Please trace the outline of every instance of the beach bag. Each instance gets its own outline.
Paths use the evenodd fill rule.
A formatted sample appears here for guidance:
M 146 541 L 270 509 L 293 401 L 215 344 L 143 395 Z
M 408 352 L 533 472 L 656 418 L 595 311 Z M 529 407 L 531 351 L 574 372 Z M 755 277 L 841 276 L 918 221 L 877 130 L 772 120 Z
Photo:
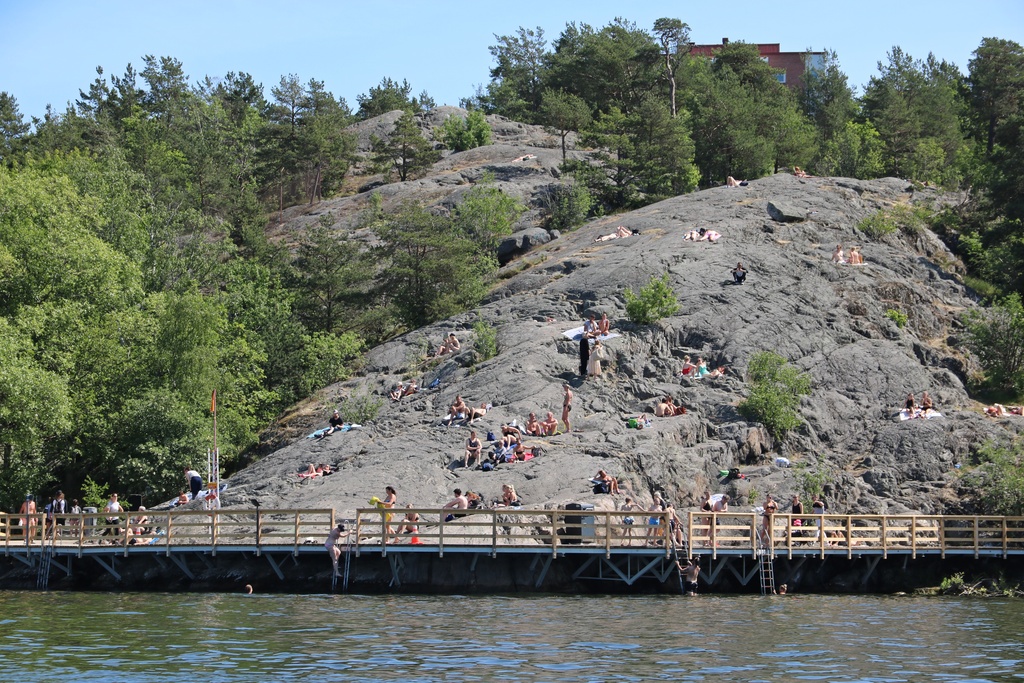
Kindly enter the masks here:
M 481 464 L 481 470 L 484 471 L 493 471 L 494 469 L 494 465 L 490 461 L 486 461 Z
M 496 437 L 493 431 L 488 431 L 486 435 L 486 440 L 491 442 L 496 441 Z
M 628 428 L 632 428 L 634 429 L 638 428 L 638 420 L 635 418 L 630 418 L 627 423 Z
M 610 484 L 607 482 L 603 482 L 594 485 L 593 490 L 594 494 L 610 494 Z

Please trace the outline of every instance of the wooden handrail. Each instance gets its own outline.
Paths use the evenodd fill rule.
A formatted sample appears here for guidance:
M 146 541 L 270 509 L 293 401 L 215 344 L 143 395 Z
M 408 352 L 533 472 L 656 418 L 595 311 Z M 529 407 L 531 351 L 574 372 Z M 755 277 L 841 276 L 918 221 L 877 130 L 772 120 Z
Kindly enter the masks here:
M 721 549 L 754 551 L 756 535 L 762 532 L 773 553 L 813 552 L 818 555 L 841 553 L 852 559 L 855 551 L 868 550 L 881 553 L 905 552 L 914 557 L 923 552 L 970 554 L 1024 552 L 1024 517 L 960 515 L 797 515 L 775 513 L 764 532 L 760 513 L 690 511 L 684 524 L 688 546 L 696 551 L 707 545 L 714 555 Z M 118 513 L 116 524 L 107 523 L 108 512 L 59 515 L 48 532 L 44 512 L 33 515 L 35 534 L 25 539 L 25 514 L 0 513 L 3 553 L 8 554 L 23 548 L 76 548 L 80 556 L 82 549 L 111 542 L 125 555 L 138 547 L 155 546 L 167 554 L 175 547 L 200 546 L 211 550 L 233 546 L 287 546 L 296 555 L 303 544 L 320 543 L 337 521 L 334 509 L 226 509 L 148 511 L 144 533 L 136 534 L 136 513 Z M 413 512 L 420 515 L 418 541 L 440 553 L 454 546 L 488 547 L 493 555 L 502 547 L 535 547 L 549 549 L 553 555 L 577 546 L 600 549 L 609 557 L 614 549 L 652 542 L 666 551 L 668 522 L 665 513 L 583 510 L 506 508 L 467 510 L 365 508 L 356 511 L 353 552 L 377 545 L 385 554 L 389 543 L 407 543 L 406 535 L 396 537 L 392 528 L 402 523 L 397 515 Z M 446 523 L 445 516 L 452 512 L 460 516 Z M 625 517 L 635 517 L 634 524 L 625 524 Z M 809 523 L 794 527 L 797 518 Z M 385 515 L 394 515 L 389 525 Z

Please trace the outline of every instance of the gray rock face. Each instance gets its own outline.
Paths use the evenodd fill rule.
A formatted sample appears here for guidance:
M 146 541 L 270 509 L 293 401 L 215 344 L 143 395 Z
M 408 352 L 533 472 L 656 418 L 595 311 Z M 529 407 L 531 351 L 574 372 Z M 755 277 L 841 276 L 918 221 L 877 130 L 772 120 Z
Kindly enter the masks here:
M 877 242 L 856 231 L 857 222 L 877 209 L 922 199 L 899 180 L 798 179 L 780 174 L 739 188 L 718 188 L 675 198 L 627 214 L 601 219 L 532 251 L 528 262 L 513 262 L 480 308 L 407 335 L 371 351 L 363 376 L 326 390 L 314 416 L 296 419 L 293 431 L 312 432 L 344 396 L 363 390 L 383 397 L 398 379 L 416 377 L 424 387 L 437 379 L 440 387 L 383 406 L 378 418 L 358 430 L 320 440 L 299 439 L 232 477 L 225 502 L 244 505 L 255 496 L 266 506 L 332 506 L 348 513 L 391 484 L 399 488 L 399 505 L 435 506 L 448 501 L 455 486 L 496 498 L 503 482 L 513 484 L 527 505 L 560 505 L 574 500 L 612 504 L 613 497 L 592 494 L 589 477 L 604 468 L 644 505 L 660 490 L 685 511 L 706 490 L 729 492 L 743 509 L 769 492 L 785 503 L 814 477 L 823 480 L 831 512 L 937 513 L 958 509 L 956 468 L 980 442 L 1019 429 L 1015 421 L 985 419 L 963 387 L 969 362 L 945 341 L 957 333 L 959 316 L 976 303 L 948 266 L 956 261 L 933 236 L 895 234 Z M 572 432 L 525 441 L 543 446 L 543 456 L 484 472 L 451 465 L 462 456 L 469 427 L 439 425 L 456 393 L 473 405 L 494 404 L 475 426 L 480 437 L 515 418 L 522 424 L 530 413 L 561 415 L 563 382 L 573 386 Z M 799 408 L 805 424 L 781 444 L 739 414 L 736 407 L 749 390 L 743 373 L 752 354 L 772 349 L 812 376 L 813 390 Z M 607 311 L 618 337 L 606 341 L 602 377 L 578 379 L 578 343 L 562 335 L 591 311 Z M 636 290 L 665 272 L 679 300 L 679 312 L 654 327 L 636 326 L 626 321 L 624 290 Z M 895 417 L 907 393 L 929 390 L 945 418 L 902 422 Z M 649 429 L 629 429 L 626 418 L 653 410 L 657 397 L 669 394 L 688 409 L 687 415 L 654 419 Z M 683 355 L 702 356 L 727 370 L 723 379 L 695 380 L 680 377 Z M 480 320 L 497 332 L 499 356 L 476 363 L 472 326 Z M 425 360 L 424 343 L 433 349 L 448 330 L 455 330 L 464 348 L 459 356 Z M 832 264 L 829 255 L 836 244 L 860 245 L 867 263 L 860 267 Z M 295 474 L 312 461 L 336 465 L 340 474 L 303 483 Z M 712 227 L 724 236 L 716 243 L 682 241 L 686 230 Z M 592 241 L 618 225 L 639 229 L 639 236 L 599 243 Z M 805 216 L 803 222 L 777 222 L 768 203 Z M 745 285 L 733 286 L 730 271 L 739 261 L 750 271 Z M 748 478 L 722 483 L 718 472 L 739 466 Z M 888 309 L 904 311 L 910 320 L 902 330 L 885 316 Z M 775 466 L 778 455 L 790 459 L 790 468 Z

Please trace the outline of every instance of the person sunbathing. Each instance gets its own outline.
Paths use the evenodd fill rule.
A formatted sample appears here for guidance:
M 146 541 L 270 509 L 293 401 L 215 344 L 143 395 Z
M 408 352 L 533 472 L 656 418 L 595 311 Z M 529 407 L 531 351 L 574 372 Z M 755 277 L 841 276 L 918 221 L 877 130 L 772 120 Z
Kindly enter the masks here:
M 622 226 L 618 226 L 615 232 L 600 237 L 593 240 L 596 242 L 601 242 L 630 237 L 631 236 L 638 233 Z
M 863 265 L 864 261 L 859 246 L 855 246 L 851 248 L 848 259 L 848 263 L 851 265 Z
M 543 436 L 543 428 L 541 424 L 537 419 L 535 413 L 531 412 L 525 425 L 525 431 L 528 436 Z
M 461 349 L 461 345 L 453 332 L 451 332 L 445 339 L 440 346 L 436 354 L 436 357 L 451 353 L 457 352 Z
M 934 410 L 934 405 L 932 400 L 927 391 L 924 391 L 922 395 L 920 407 L 922 411 Z
M 521 442 L 522 438 L 521 430 L 513 423 L 505 425 L 502 425 L 501 430 L 502 436 L 499 445 L 502 449 L 509 448 Z
M 666 416 L 686 415 L 686 410 L 684 406 L 678 406 L 674 403 L 674 399 L 670 396 L 665 398 L 667 405 L 668 412 Z
M 418 524 L 420 520 L 418 513 L 408 511 L 396 529 L 396 534 L 418 534 Z M 410 510 L 413 507 L 411 503 L 407 503 L 405 507 Z
M 463 466 L 468 468 L 474 460 L 481 462 L 482 444 L 475 431 L 471 431 L 468 439 L 467 439 L 465 452 Z
M 731 176 L 727 176 L 726 187 L 736 187 L 745 186 L 749 183 L 744 180 L 736 180 Z
M 681 369 L 680 376 L 693 376 L 695 372 L 697 366 L 691 361 L 691 355 L 685 355 L 683 359 L 683 365 Z
M 738 262 L 736 268 L 732 272 L 735 284 L 740 285 L 744 283 L 747 273 L 747 272 L 743 267 L 741 262 Z
M 399 401 L 405 394 L 405 387 L 404 383 L 400 381 L 394 389 L 394 390 L 389 393 L 389 398 L 393 401 Z
M 713 243 L 720 239 L 721 234 L 714 230 L 704 228 L 700 228 L 699 230 L 700 238 L 696 241 L 708 241 Z
M 989 416 L 998 417 L 1010 415 L 1020 415 L 1024 414 L 1024 407 L 1020 406 L 1004 406 L 1001 404 L 996 403 L 986 408 L 985 411 Z
M 707 366 L 707 362 L 703 358 L 699 358 L 697 364 L 696 375 L 698 378 L 711 377 L 720 377 L 725 375 L 725 366 L 722 366 L 711 371 Z
M 557 431 L 557 419 L 552 411 L 548 411 L 545 420 L 541 422 L 541 426 L 543 435 L 548 436 L 555 435 Z
M 509 484 L 502 484 L 502 497 L 498 505 L 502 507 L 521 507 L 521 503 L 513 485 Z
M 608 318 L 606 313 L 603 313 L 601 319 L 598 324 L 599 332 L 602 335 L 608 335 L 610 332 L 610 321 Z
M 490 405 L 483 403 L 478 407 L 469 409 L 468 418 L 468 424 L 472 425 L 475 420 L 484 417 Z
M 415 379 L 409 381 L 409 384 L 405 386 L 405 388 L 401 396 L 403 397 L 411 395 L 417 393 L 419 389 L 418 385 Z
M 684 234 L 683 240 L 699 241 L 701 237 L 701 233 L 697 230 L 690 230 Z
M 838 264 L 846 264 L 847 261 L 844 255 L 843 249 L 841 244 L 837 244 L 831 258 L 832 262 Z
M 904 409 L 910 412 L 916 411 L 917 407 L 917 403 L 913 393 L 909 393 L 905 401 Z
M 537 155 L 531 154 L 526 154 L 511 160 L 514 162 L 520 162 L 535 159 Z
M 794 166 L 793 174 L 797 177 L 802 178 L 808 178 L 813 177 L 805 172 L 804 170 L 797 166 Z

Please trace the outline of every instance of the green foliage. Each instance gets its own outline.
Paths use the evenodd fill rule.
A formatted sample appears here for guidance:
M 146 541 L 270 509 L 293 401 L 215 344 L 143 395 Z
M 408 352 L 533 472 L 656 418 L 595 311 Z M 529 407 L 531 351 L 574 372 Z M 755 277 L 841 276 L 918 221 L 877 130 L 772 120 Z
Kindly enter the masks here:
M 495 329 L 483 321 L 479 321 L 474 324 L 473 328 L 475 336 L 475 347 L 478 358 L 481 362 L 488 360 L 498 355 L 497 336 Z
M 109 499 L 108 486 L 94 481 L 91 476 L 87 475 L 81 485 L 82 492 L 81 501 L 83 508 L 88 507 L 93 507 L 99 510 L 103 509 Z
M 797 411 L 801 396 L 808 395 L 811 389 L 810 376 L 789 365 L 784 358 L 773 352 L 766 351 L 754 354 L 748 365 L 748 377 L 751 383 L 751 392 L 748 398 L 739 404 L 739 411 L 749 419 L 762 423 L 774 437 L 781 438 L 788 432 L 800 426 L 802 422 Z
M 547 229 L 567 232 L 579 227 L 586 221 L 594 207 L 594 199 L 586 185 L 582 183 L 571 180 L 554 186 L 549 193 L 547 201 Z
M 892 321 L 901 329 L 905 327 L 909 319 L 906 313 L 897 309 L 887 309 L 885 312 L 885 317 Z
M 384 404 L 383 399 L 375 398 L 370 393 L 360 392 L 351 394 L 344 400 L 339 408 L 339 412 L 342 418 L 347 422 L 359 424 L 366 424 L 375 420 Z
M 659 320 L 674 314 L 679 308 L 677 298 L 669 282 L 668 273 L 660 277 L 652 277 L 648 285 L 640 289 L 639 293 L 635 293 L 630 289 L 625 290 L 626 308 L 627 315 L 632 322 L 645 325 L 653 324 Z
M 958 572 L 943 579 L 940 584 L 940 591 L 944 594 L 950 593 L 957 594 L 961 593 L 965 587 L 964 572 Z
M 881 138 L 871 122 L 859 123 L 848 121 L 843 128 L 822 144 L 817 160 L 810 166 L 817 174 L 825 176 L 837 176 L 867 179 L 878 177 L 884 173 L 884 150 Z
M 303 364 L 306 370 L 303 376 L 302 393 L 311 394 L 317 389 L 345 379 L 350 376 L 353 363 L 359 358 L 363 349 L 363 342 L 356 334 L 349 332 L 338 335 L 331 333 L 318 332 L 308 339 L 303 350 Z
M 971 492 L 977 514 L 1016 516 L 1024 515 L 1024 444 L 1019 439 L 1008 445 L 1001 445 L 989 442 L 981 446 L 976 456 L 977 464 L 966 471 L 963 476 L 963 484 Z
M 577 132 L 587 127 L 591 122 L 592 118 L 589 106 L 583 99 L 575 95 L 561 91 L 546 90 L 543 94 L 541 109 L 541 116 L 549 131 L 559 135 L 561 143 L 563 163 L 567 156 L 566 139 L 568 134 L 573 131 Z
M 475 109 L 470 111 L 465 118 L 453 115 L 447 117 L 439 131 L 435 134 L 438 140 L 452 151 L 458 152 L 490 144 L 491 140 L 491 130 L 482 111 Z
M 794 473 L 802 498 L 812 500 L 816 497 L 823 495 L 825 483 L 828 483 L 829 479 L 826 473 L 821 467 L 820 461 L 811 466 L 806 463 L 800 463 L 795 469 Z
M 1013 293 L 985 311 L 969 311 L 965 318 L 966 345 L 978 358 L 985 371 L 989 384 L 998 389 L 1024 393 L 1024 308 L 1019 294 Z
M 497 247 L 501 239 L 512 233 L 515 224 L 526 209 L 523 204 L 497 187 L 492 173 L 485 173 L 479 182 L 465 194 L 453 213 L 453 225 L 456 231 L 476 244 L 481 255 L 492 260 L 496 257 Z
M 384 140 L 371 135 L 372 157 L 374 170 L 390 178 L 394 174 L 402 182 L 416 177 L 424 172 L 440 158 L 440 153 L 433 149 L 432 145 L 422 134 L 411 112 L 407 111 L 398 119 L 392 134 Z
M 925 228 L 930 213 L 926 208 L 919 206 L 910 206 L 900 204 L 886 210 L 880 210 L 866 217 L 858 223 L 857 228 L 870 237 L 876 239 L 880 239 L 888 235 L 901 231 L 909 235 L 915 235 Z

